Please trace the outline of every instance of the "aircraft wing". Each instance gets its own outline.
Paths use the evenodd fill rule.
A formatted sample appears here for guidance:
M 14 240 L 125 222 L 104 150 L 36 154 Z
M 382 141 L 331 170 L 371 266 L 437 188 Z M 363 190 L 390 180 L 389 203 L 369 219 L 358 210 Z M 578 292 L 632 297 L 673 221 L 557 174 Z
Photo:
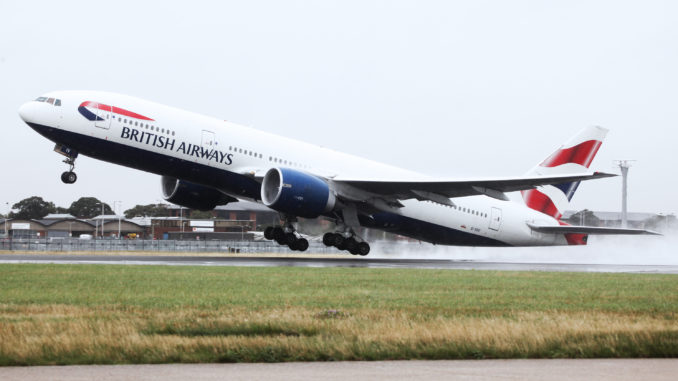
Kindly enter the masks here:
M 435 201 L 445 199 L 483 194 L 492 197 L 500 199 L 507 199 L 504 193 L 531 189 L 539 186 L 575 182 L 617 176 L 613 174 L 600 172 L 591 172 L 587 173 L 526 177 L 477 179 L 461 180 L 420 180 L 416 181 L 398 180 L 368 180 L 335 178 L 331 180 L 335 183 L 348 185 L 370 193 L 401 200 L 414 198 L 421 199 L 429 199 Z
M 546 226 L 527 223 L 532 230 L 543 233 L 556 234 L 578 234 L 601 235 L 661 235 L 661 234 L 653 231 L 642 229 L 613 228 L 605 227 L 577 226 L 572 226 L 568 225 L 564 226 Z

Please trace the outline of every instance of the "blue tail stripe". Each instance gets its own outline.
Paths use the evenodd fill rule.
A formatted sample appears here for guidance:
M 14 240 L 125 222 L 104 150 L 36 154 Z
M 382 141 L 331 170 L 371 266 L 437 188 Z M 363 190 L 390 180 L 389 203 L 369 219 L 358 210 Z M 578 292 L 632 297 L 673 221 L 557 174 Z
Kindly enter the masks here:
M 564 193 L 568 200 L 570 202 L 573 196 L 580 184 L 579 180 L 578 182 L 565 183 L 561 184 L 554 184 L 555 187 L 559 189 Z

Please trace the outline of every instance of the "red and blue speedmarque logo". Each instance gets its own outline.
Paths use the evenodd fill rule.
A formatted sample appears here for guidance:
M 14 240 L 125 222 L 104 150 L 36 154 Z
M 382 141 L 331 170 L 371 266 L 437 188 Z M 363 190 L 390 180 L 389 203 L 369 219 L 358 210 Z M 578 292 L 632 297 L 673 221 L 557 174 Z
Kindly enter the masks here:
M 120 108 L 91 101 L 82 102 L 78 108 L 79 113 L 87 119 L 91 121 L 100 121 L 105 120 L 91 110 L 100 110 L 142 120 L 154 121 L 154 120 L 145 116 Z

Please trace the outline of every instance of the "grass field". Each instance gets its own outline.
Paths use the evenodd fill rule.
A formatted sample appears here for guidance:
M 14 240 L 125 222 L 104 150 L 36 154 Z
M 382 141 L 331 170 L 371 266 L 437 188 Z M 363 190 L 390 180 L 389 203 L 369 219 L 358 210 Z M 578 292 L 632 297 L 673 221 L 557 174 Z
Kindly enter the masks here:
M 148 363 L 419 359 L 521 358 L 660 357 L 678 357 L 678 276 L 666 275 L 518 272 L 329 268 L 273 268 L 0 264 L 0 365 Z

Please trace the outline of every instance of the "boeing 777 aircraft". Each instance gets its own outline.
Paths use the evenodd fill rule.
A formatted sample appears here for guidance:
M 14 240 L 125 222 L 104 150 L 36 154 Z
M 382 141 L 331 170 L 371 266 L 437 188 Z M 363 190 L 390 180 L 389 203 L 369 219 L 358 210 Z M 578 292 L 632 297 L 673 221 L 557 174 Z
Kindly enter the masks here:
M 30 127 L 56 144 L 55 151 L 65 156 L 69 168 L 60 178 L 68 185 L 78 179 L 73 171 L 78 154 L 160 175 L 162 190 L 167 201 L 189 208 L 207 210 L 241 199 L 258 201 L 281 214 L 281 225 L 266 228 L 264 236 L 294 250 L 305 251 L 309 242 L 295 231 L 296 217 L 308 218 L 327 217 L 336 222 L 336 229 L 323 235 L 323 243 L 354 254 L 367 255 L 371 246 L 355 233 L 359 227 L 378 229 L 432 243 L 445 245 L 492 246 L 585 245 L 589 234 L 640 234 L 653 233 L 645 230 L 570 226 L 559 220 L 581 181 L 614 176 L 588 170 L 608 130 L 598 127 L 585 128 L 524 176 L 500 178 L 456 179 L 439 179 L 280 136 L 125 95 L 90 91 L 59 91 L 45 94 L 20 106 L 19 115 Z M 521 191 L 524 203 L 510 201 L 505 193 Z

